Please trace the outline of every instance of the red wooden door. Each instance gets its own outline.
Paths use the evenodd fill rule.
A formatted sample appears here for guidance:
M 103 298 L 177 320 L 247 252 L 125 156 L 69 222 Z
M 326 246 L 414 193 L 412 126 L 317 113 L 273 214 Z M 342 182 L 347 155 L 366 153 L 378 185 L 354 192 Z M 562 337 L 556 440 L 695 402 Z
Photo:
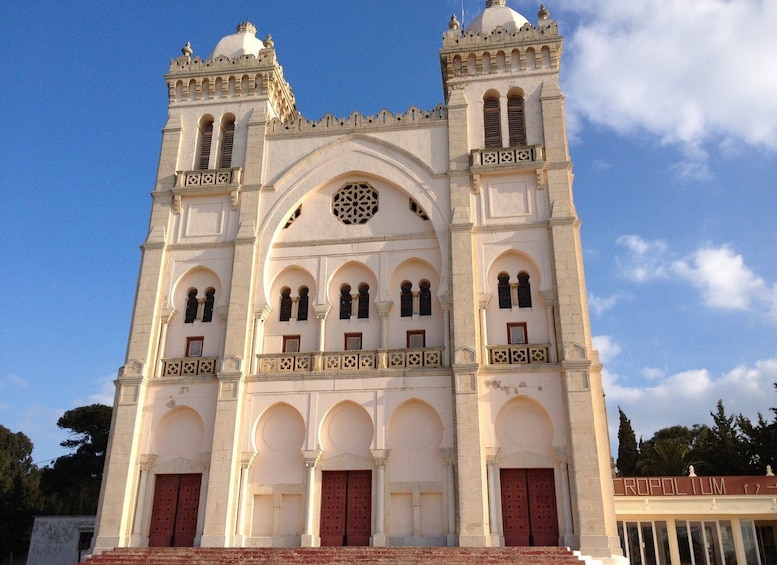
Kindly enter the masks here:
M 530 546 L 530 533 L 529 506 L 527 494 L 525 469 L 500 469 L 501 494 L 503 525 L 503 532 L 506 546 Z
M 559 542 L 558 517 L 556 504 L 554 473 L 553 469 L 527 469 L 527 479 L 532 540 L 532 545 L 541 546 L 556 546 Z
M 345 545 L 350 546 L 369 546 L 371 531 L 371 497 L 372 475 L 370 470 L 365 471 L 348 471 L 347 507 Z
M 501 469 L 500 474 L 503 523 L 503 530 L 506 546 L 558 546 L 559 537 L 554 475 L 553 469 Z
M 347 471 L 324 471 L 322 475 L 322 491 L 320 533 L 322 546 L 345 546 L 347 479 Z
M 149 536 L 149 547 L 189 547 L 193 546 L 196 530 L 201 479 L 201 474 L 157 475 Z
M 322 546 L 369 545 L 371 530 L 371 490 L 372 478 L 371 471 L 324 471 L 322 475 L 322 492 L 320 533 Z

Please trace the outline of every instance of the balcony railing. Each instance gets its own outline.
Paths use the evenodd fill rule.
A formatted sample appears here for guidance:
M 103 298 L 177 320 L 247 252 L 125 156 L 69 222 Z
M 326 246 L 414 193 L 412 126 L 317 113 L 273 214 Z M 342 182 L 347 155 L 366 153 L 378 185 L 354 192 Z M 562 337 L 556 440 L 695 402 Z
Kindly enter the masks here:
M 178 171 L 177 173 L 176 186 L 180 188 L 209 187 L 214 187 L 240 184 L 242 168 L 237 167 L 233 168 L 208 170 Z
M 422 349 L 370 350 L 343 351 L 316 353 L 286 353 L 257 355 L 260 373 L 287 372 L 309 372 L 317 369 L 323 371 L 339 371 L 412 368 L 438 368 L 443 366 L 443 349 L 424 348 Z
M 550 362 L 549 351 L 549 345 L 539 344 L 516 344 L 512 345 L 506 345 L 488 346 L 489 358 L 489 363 L 492 365 L 535 364 L 544 364 Z
M 163 359 L 162 364 L 161 377 L 167 377 L 209 376 L 215 376 L 217 357 L 187 357 L 185 358 L 179 358 Z
M 544 161 L 544 149 L 542 145 L 534 145 L 532 146 L 520 146 L 504 148 L 495 148 L 473 149 L 471 153 L 471 167 L 485 167 L 527 164 L 533 164 L 539 161 Z

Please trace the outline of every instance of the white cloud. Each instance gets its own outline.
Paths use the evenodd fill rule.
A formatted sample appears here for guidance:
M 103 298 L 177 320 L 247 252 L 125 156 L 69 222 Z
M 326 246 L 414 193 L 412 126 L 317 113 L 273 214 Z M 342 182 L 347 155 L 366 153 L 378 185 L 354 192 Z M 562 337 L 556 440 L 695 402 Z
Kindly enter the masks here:
M 594 347 L 598 350 L 601 363 L 606 363 L 615 358 L 621 351 L 620 345 L 610 336 L 603 335 L 601 336 L 593 336 L 592 339 Z
M 759 412 L 768 418 L 770 414 L 770 408 L 777 405 L 777 397 L 774 393 L 773 383 L 777 381 L 777 357 L 758 361 L 752 365 L 740 365 L 717 377 L 705 368 L 688 370 L 663 377 L 660 372 L 648 368 L 642 373 L 651 372 L 655 379 L 647 386 L 639 386 L 621 383 L 622 378 L 609 372 L 603 380 L 610 410 L 610 433 L 613 443 L 613 450 L 617 449 L 617 411 L 612 410 L 614 406 L 620 406 L 630 419 L 637 436 L 647 439 L 659 429 L 673 425 L 713 424 L 709 413 L 714 411 L 718 400 L 723 399 L 727 414 L 741 414 L 754 420 Z
M 567 35 L 567 48 L 574 63 L 566 67 L 569 123 L 579 125 L 581 117 L 628 135 L 651 135 L 663 143 L 676 144 L 680 150 L 679 175 L 706 175 L 706 146 L 712 142 L 723 148 L 744 144 L 777 151 L 777 74 L 765 67 L 767 62 L 777 60 L 777 42 L 772 38 L 777 24 L 777 2 L 757 0 L 700 0 L 680 6 L 671 0 L 656 0 L 649 2 L 623 2 L 619 0 L 571 0 L 564 7 L 580 16 L 579 26 Z
M 616 257 L 616 262 L 621 276 L 636 282 L 644 282 L 655 279 L 668 277 L 669 257 L 669 248 L 666 242 L 662 240 L 646 240 L 637 235 L 624 235 L 615 240 L 618 246 L 625 248 L 627 254 Z
M 114 383 L 115 375 L 110 375 L 93 380 L 93 383 L 97 390 L 84 399 L 76 399 L 74 402 L 75 406 L 81 406 L 95 404 L 103 404 L 109 406 L 113 406 L 115 387 Z
M 768 287 L 765 281 L 746 266 L 743 257 L 726 246 L 701 248 L 687 258 L 673 263 L 673 270 L 679 275 L 701 291 L 704 302 L 710 307 L 733 310 L 748 310 L 755 304 L 766 304 L 770 309 L 775 307 L 772 303 L 774 291 Z
M 620 301 L 620 297 L 617 293 L 608 297 L 600 297 L 591 293 L 589 293 L 587 298 L 589 307 L 597 316 L 601 316 L 603 313 L 612 308 Z

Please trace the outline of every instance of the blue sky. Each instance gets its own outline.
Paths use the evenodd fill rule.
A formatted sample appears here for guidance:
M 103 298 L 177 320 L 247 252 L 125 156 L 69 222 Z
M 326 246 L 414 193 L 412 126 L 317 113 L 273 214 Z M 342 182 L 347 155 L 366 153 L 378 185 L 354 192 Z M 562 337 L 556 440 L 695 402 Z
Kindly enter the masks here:
M 270 32 L 301 111 L 307 118 L 419 107 L 428 110 L 443 101 L 438 52 L 451 13 L 461 14 L 461 0 L 377 3 L 349 0 L 331 3 L 185 2 L 31 2 L 7 0 L 0 5 L 0 62 L 5 83 L 0 92 L 0 190 L 5 208 L 0 257 L 4 317 L 0 323 L 0 424 L 28 435 L 35 442 L 35 460 L 40 463 L 62 454 L 56 420 L 67 409 L 97 401 L 110 404 L 116 370 L 123 362 L 140 256 L 138 247 L 145 238 L 167 97 L 163 75 L 186 41 L 203 57 L 243 19 L 253 21 L 263 38 Z M 619 0 L 567 0 L 547 6 L 565 38 L 562 72 L 574 165 L 576 205 L 581 218 L 592 329 L 603 361 L 612 435 L 617 434 L 617 406 L 624 408 L 638 435 L 650 436 L 656 429 L 673 424 L 711 423 L 709 413 L 721 397 L 729 411 L 752 417 L 777 404 L 777 242 L 777 40 L 777 3 L 766 0 L 700 0 L 680 6 L 671 0 L 630 3 Z M 538 5 L 522 0 L 508 0 L 508 5 L 535 22 Z M 481 0 L 464 0 L 465 25 L 483 8 Z

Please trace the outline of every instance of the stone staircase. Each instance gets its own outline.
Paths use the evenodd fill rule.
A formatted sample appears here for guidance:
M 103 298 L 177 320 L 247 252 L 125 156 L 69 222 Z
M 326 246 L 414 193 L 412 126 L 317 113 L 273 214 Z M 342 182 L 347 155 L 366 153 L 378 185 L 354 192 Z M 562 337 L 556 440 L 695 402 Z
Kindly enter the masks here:
M 91 565 L 289 565 L 297 564 L 314 565 L 387 565 L 391 564 L 446 565 L 472 564 L 555 565 L 580 565 L 583 561 L 566 547 L 517 547 L 495 548 L 433 547 L 327 547 L 323 548 L 118 548 L 98 556 L 91 557 L 87 563 Z

